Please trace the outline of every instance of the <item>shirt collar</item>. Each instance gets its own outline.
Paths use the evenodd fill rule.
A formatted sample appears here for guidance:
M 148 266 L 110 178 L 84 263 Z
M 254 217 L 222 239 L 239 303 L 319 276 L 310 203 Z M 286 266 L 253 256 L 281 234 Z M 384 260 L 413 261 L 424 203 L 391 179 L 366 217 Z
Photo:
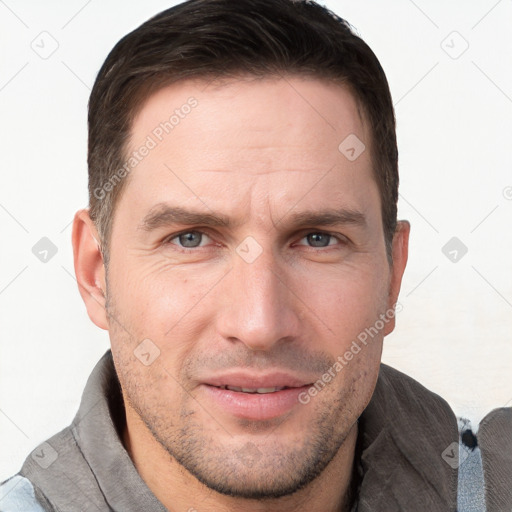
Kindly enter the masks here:
M 377 384 L 371 401 L 359 419 L 360 435 L 358 442 L 360 448 L 359 473 L 358 512 L 399 511 L 423 510 L 448 512 L 456 510 L 458 471 L 450 456 L 458 457 L 458 431 L 456 418 L 446 401 L 428 390 L 411 378 L 382 363 Z

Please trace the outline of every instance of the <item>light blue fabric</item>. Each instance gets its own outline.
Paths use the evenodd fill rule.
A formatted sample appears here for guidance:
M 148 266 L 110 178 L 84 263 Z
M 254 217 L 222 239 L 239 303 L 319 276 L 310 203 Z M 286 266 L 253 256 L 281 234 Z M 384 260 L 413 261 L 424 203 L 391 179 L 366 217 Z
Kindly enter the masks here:
M 484 479 L 481 452 L 479 447 L 477 446 L 472 449 L 463 444 L 461 438 L 461 434 L 467 429 L 471 428 L 469 421 L 461 418 L 459 420 L 459 456 L 458 479 L 457 512 L 486 512 Z
M 16 475 L 0 484 L 0 510 L 3 512 L 44 512 L 44 510 L 35 498 L 34 488 L 29 480 L 19 475 Z

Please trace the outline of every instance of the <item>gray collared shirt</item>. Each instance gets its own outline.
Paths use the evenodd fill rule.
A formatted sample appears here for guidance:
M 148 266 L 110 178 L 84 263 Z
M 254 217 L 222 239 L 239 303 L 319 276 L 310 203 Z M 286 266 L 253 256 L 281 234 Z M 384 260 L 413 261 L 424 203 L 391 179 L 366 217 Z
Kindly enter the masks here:
M 457 511 L 457 500 L 459 453 L 459 437 L 456 418 L 446 402 L 409 377 L 382 363 L 376 388 L 371 401 L 360 418 L 356 461 L 355 500 L 353 510 L 359 512 L 399 511 L 416 512 Z M 121 441 L 125 422 L 124 405 L 110 349 L 96 365 L 86 385 L 80 406 L 72 424 L 37 447 L 27 458 L 20 472 L 0 486 L 0 510 L 7 512 L 28 511 L 76 511 L 163 512 L 167 510 L 142 480 Z M 484 470 L 492 474 L 503 484 L 512 473 L 503 472 L 506 462 L 497 470 L 492 463 L 497 447 L 492 441 L 498 434 L 487 426 L 483 434 L 492 450 L 482 450 Z M 465 496 L 470 504 L 483 497 L 483 488 L 479 480 L 478 470 L 470 470 L 467 474 L 478 482 L 469 487 L 475 493 Z M 511 509 L 510 485 L 507 494 L 494 501 Z M 488 512 L 506 509 L 493 508 L 492 502 Z M 501 453 L 502 460 L 511 456 L 510 449 L 508 455 Z M 464 512 L 461 503 L 459 498 L 459 512 Z

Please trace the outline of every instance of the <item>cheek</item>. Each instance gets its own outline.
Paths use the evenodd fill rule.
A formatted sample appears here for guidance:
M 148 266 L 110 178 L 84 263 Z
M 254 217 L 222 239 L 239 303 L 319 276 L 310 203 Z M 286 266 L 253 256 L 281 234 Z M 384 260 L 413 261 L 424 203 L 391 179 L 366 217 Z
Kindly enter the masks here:
M 211 268 L 201 271 L 196 268 L 172 266 L 161 260 L 153 265 L 126 258 L 125 262 L 118 260 L 115 268 L 123 269 L 122 274 L 113 272 L 109 284 L 109 292 L 112 302 L 111 314 L 115 319 L 111 324 L 111 339 L 112 351 L 117 351 L 118 359 L 127 367 L 131 365 L 143 371 L 135 355 L 143 349 L 137 349 L 143 341 L 149 339 L 157 348 L 158 357 L 155 361 L 155 368 L 147 375 L 162 385 L 172 384 L 172 380 L 166 384 L 166 372 L 159 375 L 156 368 L 163 365 L 171 375 L 178 376 L 184 362 L 196 348 L 197 341 L 203 337 L 205 330 L 209 328 L 218 300 L 215 294 L 215 285 L 223 276 L 222 268 Z
M 336 352 L 335 356 L 339 355 L 339 351 L 344 351 L 360 333 L 374 325 L 379 315 L 385 311 L 387 301 L 388 285 L 387 287 L 388 275 L 384 266 L 378 271 L 374 270 L 381 268 L 376 262 L 371 267 L 343 268 L 323 279 L 316 279 L 311 275 L 307 276 L 308 290 L 306 297 L 306 303 L 314 311 L 325 326 L 326 339 L 331 340 L 331 353 Z M 316 287 L 312 285 L 316 282 Z
M 130 259 L 118 260 L 115 264 L 120 271 L 113 270 L 109 283 L 109 289 L 118 310 L 137 326 L 150 326 L 163 329 L 158 332 L 159 336 L 166 332 L 182 319 L 194 305 L 200 304 L 201 300 L 222 276 L 221 269 L 213 268 L 203 270 L 195 266 L 193 270 L 185 266 L 179 266 L 171 264 L 164 258 L 158 258 L 151 262 L 144 259 L 140 260 L 136 258 Z

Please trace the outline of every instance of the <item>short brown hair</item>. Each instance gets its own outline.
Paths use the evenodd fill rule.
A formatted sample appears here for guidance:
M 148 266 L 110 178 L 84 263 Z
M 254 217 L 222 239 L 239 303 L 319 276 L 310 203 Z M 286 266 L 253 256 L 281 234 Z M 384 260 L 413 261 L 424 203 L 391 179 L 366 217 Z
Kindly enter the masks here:
M 378 59 L 366 43 L 356 35 L 348 23 L 324 7 L 309 0 L 189 0 L 155 16 L 121 39 L 111 51 L 100 70 L 90 96 L 88 120 L 89 128 L 88 154 L 90 215 L 99 232 L 104 260 L 108 265 L 108 252 L 114 209 L 126 180 L 121 180 L 112 187 L 112 181 L 125 162 L 127 146 L 134 118 L 141 103 L 160 87 L 190 78 L 207 79 L 246 75 L 261 77 L 268 75 L 295 74 L 336 81 L 349 87 L 362 109 L 372 134 L 371 153 L 374 176 L 380 191 L 384 235 L 389 259 L 391 255 L 391 245 L 397 222 L 398 178 L 398 154 L 396 140 L 394 110 L 386 77 Z

